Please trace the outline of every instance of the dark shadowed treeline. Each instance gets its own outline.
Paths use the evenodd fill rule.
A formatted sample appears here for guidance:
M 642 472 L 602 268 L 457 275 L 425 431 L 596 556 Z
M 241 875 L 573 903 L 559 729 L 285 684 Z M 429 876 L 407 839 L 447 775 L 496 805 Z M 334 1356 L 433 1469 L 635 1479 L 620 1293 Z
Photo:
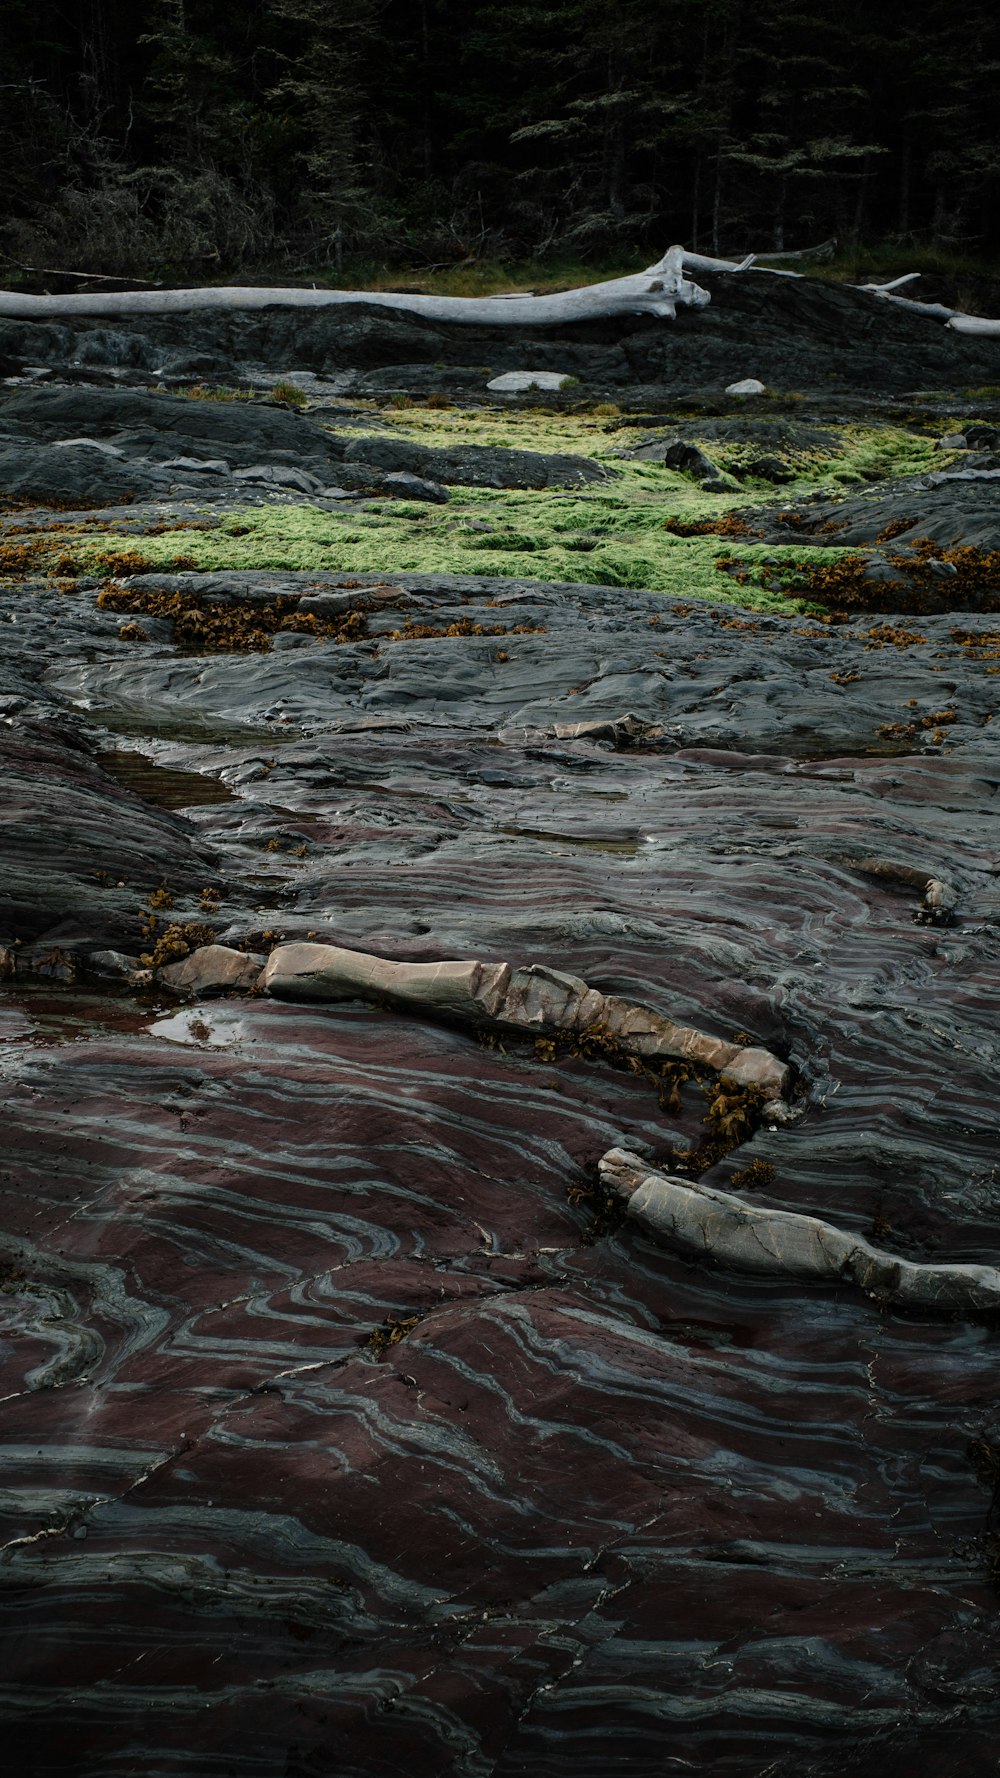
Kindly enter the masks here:
M 9 277 L 21 265 L 71 267 L 133 275 L 214 274 L 274 265 L 336 271 L 348 258 L 415 263 L 560 253 L 589 258 L 681 240 L 702 251 L 880 240 L 991 252 L 1000 244 L 1000 148 L 993 118 L 1000 59 L 1000 13 L 987 0 L 663 0 L 189 0 L 78 0 L 6 0 L 0 19 L 0 155 L 4 169 L 1 247 Z

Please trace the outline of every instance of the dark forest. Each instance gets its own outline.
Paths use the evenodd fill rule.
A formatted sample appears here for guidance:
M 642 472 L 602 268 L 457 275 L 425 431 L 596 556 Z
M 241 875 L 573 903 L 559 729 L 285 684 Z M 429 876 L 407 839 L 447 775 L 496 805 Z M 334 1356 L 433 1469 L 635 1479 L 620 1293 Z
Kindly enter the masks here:
M 137 10 L 130 0 L 7 0 L 0 25 L 4 94 L 0 128 L 7 197 L 0 241 L 7 281 L 49 265 L 128 277 L 217 276 L 269 267 L 334 277 L 358 266 L 425 266 L 561 255 L 597 263 L 681 240 L 701 252 L 796 248 L 830 239 L 993 255 L 1000 239 L 1000 154 L 994 126 L 1000 19 L 992 0 L 847 0 L 832 8 L 781 0 L 518 0 L 162 0 Z

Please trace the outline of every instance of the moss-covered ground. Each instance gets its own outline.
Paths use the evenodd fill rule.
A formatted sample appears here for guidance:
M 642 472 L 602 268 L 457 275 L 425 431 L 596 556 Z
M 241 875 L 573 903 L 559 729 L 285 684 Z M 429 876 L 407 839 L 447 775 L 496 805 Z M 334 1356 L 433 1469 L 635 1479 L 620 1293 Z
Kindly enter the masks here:
M 890 426 L 825 428 L 829 441 L 766 451 L 771 461 L 780 456 L 789 479 L 780 486 L 753 474 L 761 446 L 704 438 L 703 447 L 728 477 L 726 492 L 707 492 L 696 480 L 654 462 L 624 458 L 625 448 L 655 435 L 635 430 L 610 406 L 582 412 L 451 408 L 435 405 L 377 408 L 372 404 L 372 429 L 431 446 L 476 444 L 575 454 L 600 461 L 610 473 L 607 483 L 529 491 L 452 487 L 448 504 L 368 498 L 338 507 L 301 503 L 254 505 L 212 513 L 203 529 L 191 523 L 115 531 L 87 522 L 74 537 L 72 524 L 59 526 L 59 554 L 73 558 L 78 572 L 115 570 L 119 552 L 136 552 L 150 568 L 314 570 L 349 573 L 448 572 L 642 588 L 684 598 L 724 602 L 791 615 L 805 608 L 792 592 L 800 565 L 834 565 L 846 554 L 842 548 L 758 543 L 739 535 L 678 535 L 672 527 L 719 521 L 745 506 L 789 505 L 820 489 L 843 492 L 942 462 L 933 438 Z M 697 439 L 697 423 L 687 422 L 684 436 Z M 134 558 L 120 563 L 122 573 L 141 564 Z

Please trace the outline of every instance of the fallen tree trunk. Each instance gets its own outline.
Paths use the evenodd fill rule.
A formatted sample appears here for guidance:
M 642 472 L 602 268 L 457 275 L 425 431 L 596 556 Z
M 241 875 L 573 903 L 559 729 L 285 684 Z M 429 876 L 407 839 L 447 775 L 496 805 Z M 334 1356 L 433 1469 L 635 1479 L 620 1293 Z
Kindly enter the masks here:
M 856 287 L 876 296 L 880 300 L 922 315 L 928 318 L 949 322 L 959 313 L 945 304 L 923 302 L 897 295 L 889 288 L 866 286 Z
M 949 328 L 959 333 L 989 337 L 1000 337 L 1000 319 L 978 317 L 956 312 L 951 315 L 946 323 Z
M 854 287 L 930 319 L 942 320 L 947 327 L 957 332 L 984 337 L 1000 337 L 1000 319 L 987 318 L 967 315 L 944 304 L 919 301 L 898 295 L 899 288 L 919 280 L 921 273 L 910 273 L 881 284 L 870 283 Z
M 920 301 L 899 295 L 899 289 L 919 280 L 921 273 L 908 273 L 883 283 L 865 283 L 854 288 L 927 318 L 941 321 L 956 332 L 983 337 L 1000 337 L 1000 320 L 966 315 L 944 304 Z M 684 254 L 684 266 L 688 270 L 742 273 L 751 269 L 777 276 L 800 278 L 805 274 L 775 267 L 758 265 L 758 255 L 750 254 L 740 262 L 712 259 L 698 255 Z M 790 258 L 806 257 L 806 253 L 799 254 L 788 253 L 769 257 Z M 823 256 L 832 243 L 811 251 L 817 256 Z
M 30 319 L 143 316 L 213 310 L 253 310 L 276 306 L 325 309 L 361 304 L 424 316 L 433 321 L 493 326 L 540 326 L 637 314 L 673 319 L 678 306 L 702 307 L 710 301 L 709 294 L 683 275 L 687 259 L 682 248 L 674 246 L 656 264 L 637 274 L 563 292 L 534 296 L 452 297 L 392 292 L 242 287 L 36 295 L 0 291 L 0 317 Z
M 673 320 L 678 307 L 703 308 L 712 298 L 685 273 L 741 273 L 753 270 L 775 277 L 800 279 L 803 273 L 760 263 L 754 253 L 737 262 L 688 252 L 673 245 L 661 260 L 642 272 L 580 288 L 543 295 L 502 294 L 486 297 L 449 297 L 414 293 L 238 286 L 33 295 L 0 290 L 0 318 L 31 320 L 89 318 L 118 319 L 125 317 L 289 307 L 327 310 L 357 304 L 423 316 L 432 321 L 484 326 L 540 327 L 638 314 Z M 947 324 L 957 332 L 1000 338 L 1000 320 L 965 315 L 942 304 L 922 303 L 896 293 L 920 274 L 908 274 L 886 283 L 854 286 L 870 295 Z M 772 257 L 793 258 L 824 254 L 825 247 Z

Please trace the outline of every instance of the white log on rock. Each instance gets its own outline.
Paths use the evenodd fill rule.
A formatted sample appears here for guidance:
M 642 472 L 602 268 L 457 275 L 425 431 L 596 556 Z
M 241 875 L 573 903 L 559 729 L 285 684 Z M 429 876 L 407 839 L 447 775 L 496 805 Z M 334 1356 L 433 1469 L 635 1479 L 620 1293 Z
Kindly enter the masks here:
M 947 322 L 957 314 L 955 310 L 944 304 L 925 302 L 900 296 L 888 288 L 865 286 L 857 286 L 868 294 L 874 295 L 881 301 L 895 305 L 928 318 Z
M 923 275 L 917 271 L 883 282 L 871 282 L 855 286 L 855 288 L 930 319 L 941 320 L 954 331 L 988 337 L 1000 337 L 1000 320 L 969 316 L 942 303 L 924 302 L 898 295 L 900 289 L 917 281 Z
M 864 1238 L 813 1216 L 767 1207 L 706 1185 L 657 1171 L 632 1152 L 612 1148 L 598 1164 L 602 1185 L 625 1203 L 627 1213 L 658 1241 L 685 1255 L 752 1274 L 858 1285 L 870 1295 L 906 1307 L 944 1309 L 968 1314 L 1000 1310 L 1000 1271 L 989 1265 L 912 1262 L 875 1247 Z
M 462 960 L 423 964 L 389 961 L 370 954 L 318 943 L 295 943 L 278 946 L 270 955 L 260 984 L 268 995 L 283 999 L 335 1001 L 349 999 L 386 1000 L 400 1008 L 532 1035 L 598 1033 L 615 1041 L 623 1051 L 649 1061 L 684 1060 L 716 1071 L 740 1086 L 760 1088 L 776 1105 L 775 1116 L 786 1115 L 783 1097 L 791 1081 L 791 1068 L 764 1048 L 734 1044 L 672 1021 L 647 1007 L 602 994 L 577 977 L 536 964 L 514 969 L 509 964 Z
M 701 308 L 711 302 L 710 294 L 684 274 L 689 272 L 742 273 L 752 270 L 776 277 L 801 279 L 803 273 L 759 263 L 761 257 L 793 259 L 824 255 L 833 244 L 827 242 L 819 249 L 772 255 L 751 253 L 738 261 L 691 253 L 676 245 L 643 272 L 567 291 L 541 295 L 510 293 L 486 297 L 452 297 L 398 292 L 239 286 L 36 295 L 0 290 L 0 318 L 31 320 L 144 316 L 212 311 L 257 310 L 272 307 L 333 309 L 350 305 L 363 305 L 423 316 L 433 321 L 485 326 L 533 327 L 640 314 L 673 319 L 678 307 Z M 896 293 L 921 274 L 911 273 L 886 282 L 853 287 L 931 318 L 945 321 L 957 331 L 989 337 L 1000 335 L 1000 320 L 967 316 L 942 304 L 920 303 Z
M 855 287 L 866 291 L 874 293 L 893 292 L 920 279 L 922 274 L 918 272 L 911 272 L 897 277 L 891 280 L 879 282 L 869 282 Z
M 433 321 L 492 326 L 541 326 L 637 314 L 673 319 L 678 306 L 702 307 L 710 301 L 709 294 L 684 276 L 686 258 L 683 248 L 675 245 L 655 264 L 640 273 L 568 291 L 542 295 L 481 297 L 455 297 L 375 291 L 348 291 L 325 289 L 231 287 L 45 295 L 0 292 L 0 317 L 28 319 L 141 316 L 223 310 L 256 310 L 273 306 L 329 309 L 360 304 L 423 316 Z
M 1000 337 L 1000 319 L 977 317 L 953 311 L 946 323 L 949 328 L 959 333 L 984 337 Z

